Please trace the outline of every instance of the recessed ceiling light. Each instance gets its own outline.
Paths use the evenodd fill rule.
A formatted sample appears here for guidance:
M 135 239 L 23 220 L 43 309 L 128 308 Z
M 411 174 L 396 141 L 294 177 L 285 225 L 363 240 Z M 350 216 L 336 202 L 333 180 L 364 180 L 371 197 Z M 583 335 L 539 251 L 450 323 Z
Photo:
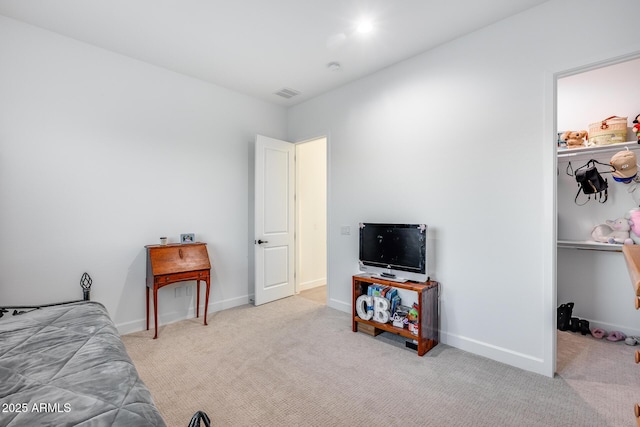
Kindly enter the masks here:
M 359 22 L 356 28 L 357 32 L 360 33 L 367 33 L 371 31 L 372 31 L 373 27 L 371 22 L 367 20 L 364 20 Z

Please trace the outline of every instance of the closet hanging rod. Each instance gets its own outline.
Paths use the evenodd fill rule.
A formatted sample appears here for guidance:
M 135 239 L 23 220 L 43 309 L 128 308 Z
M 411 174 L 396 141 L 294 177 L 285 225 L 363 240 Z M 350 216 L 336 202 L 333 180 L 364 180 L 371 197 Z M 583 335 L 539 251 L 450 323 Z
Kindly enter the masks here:
M 581 155 L 587 155 L 610 152 L 611 151 L 619 151 L 625 149 L 640 149 L 640 145 L 635 141 L 630 141 L 628 142 L 608 145 L 604 146 L 596 147 L 589 147 L 570 149 L 563 150 L 557 152 L 557 158 L 571 157 Z

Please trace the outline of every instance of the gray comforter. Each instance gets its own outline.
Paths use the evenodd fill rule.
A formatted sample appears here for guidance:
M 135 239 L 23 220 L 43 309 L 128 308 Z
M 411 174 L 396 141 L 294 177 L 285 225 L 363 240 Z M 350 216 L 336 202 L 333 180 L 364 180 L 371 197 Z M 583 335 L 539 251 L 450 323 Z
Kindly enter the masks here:
M 0 320 L 0 426 L 164 426 L 165 424 L 153 402 L 149 391 L 140 378 L 105 308 L 97 302 L 82 302 L 42 308 L 24 314 L 13 316 L 7 313 Z

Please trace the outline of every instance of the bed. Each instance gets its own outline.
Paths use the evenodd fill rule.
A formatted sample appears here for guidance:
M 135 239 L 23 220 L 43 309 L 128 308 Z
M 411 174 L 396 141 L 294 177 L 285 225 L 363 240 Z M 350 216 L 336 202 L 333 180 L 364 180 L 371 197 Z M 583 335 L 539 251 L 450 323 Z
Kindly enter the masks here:
M 0 426 L 34 426 L 38 425 L 73 426 L 166 426 L 154 403 L 149 391 L 140 378 L 104 306 L 91 300 L 27 309 L 6 311 L 0 320 Z

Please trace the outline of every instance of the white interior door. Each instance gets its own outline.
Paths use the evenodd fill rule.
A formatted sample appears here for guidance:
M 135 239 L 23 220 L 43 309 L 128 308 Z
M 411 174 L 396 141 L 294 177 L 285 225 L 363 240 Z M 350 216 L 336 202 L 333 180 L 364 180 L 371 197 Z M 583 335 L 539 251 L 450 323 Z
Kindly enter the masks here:
M 257 135 L 256 140 L 255 165 L 255 289 L 255 306 L 293 295 L 295 290 L 294 273 L 294 175 L 295 168 L 294 159 L 295 145 L 288 142 Z

